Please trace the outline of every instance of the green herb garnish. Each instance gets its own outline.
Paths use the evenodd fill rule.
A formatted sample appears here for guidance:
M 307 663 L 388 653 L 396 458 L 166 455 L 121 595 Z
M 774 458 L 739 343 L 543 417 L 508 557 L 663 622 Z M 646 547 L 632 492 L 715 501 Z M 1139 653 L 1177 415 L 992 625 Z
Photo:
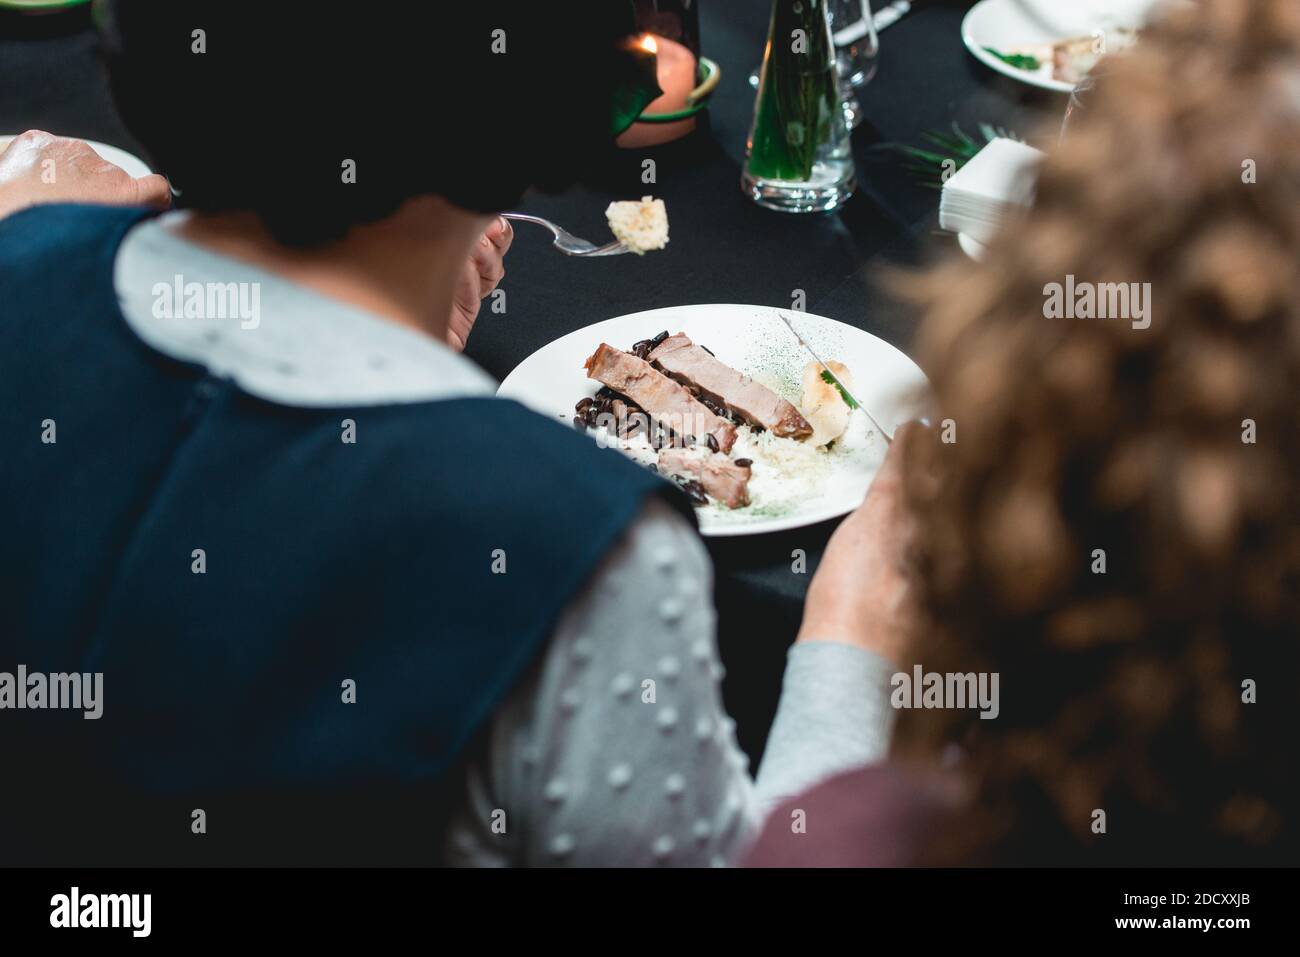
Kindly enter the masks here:
M 1011 66 L 1022 70 L 1035 71 L 1039 69 L 1041 64 L 1039 59 L 1035 56 L 1022 54 L 1004 54 L 991 47 L 984 47 L 985 51 L 996 57 Z
M 848 394 L 829 370 L 824 369 L 821 373 L 821 378 L 826 382 L 833 385 L 839 393 L 845 403 L 851 409 L 855 409 L 859 406 Z

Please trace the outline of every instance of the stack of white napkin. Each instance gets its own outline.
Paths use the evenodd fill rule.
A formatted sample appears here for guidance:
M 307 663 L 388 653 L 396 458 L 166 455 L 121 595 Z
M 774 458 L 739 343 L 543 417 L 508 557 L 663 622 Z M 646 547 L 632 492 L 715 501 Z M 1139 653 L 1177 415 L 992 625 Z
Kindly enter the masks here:
M 945 230 L 961 233 L 982 243 L 991 239 L 1008 219 L 1032 204 L 1038 163 L 1044 154 L 1039 150 L 1011 139 L 995 138 L 944 183 L 942 190 L 940 208 L 940 226 Z

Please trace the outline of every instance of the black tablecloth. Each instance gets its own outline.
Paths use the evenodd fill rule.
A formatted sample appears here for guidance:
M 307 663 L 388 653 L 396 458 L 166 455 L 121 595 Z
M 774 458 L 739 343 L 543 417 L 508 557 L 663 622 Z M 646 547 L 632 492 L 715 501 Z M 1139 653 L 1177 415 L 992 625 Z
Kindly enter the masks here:
M 537 348 L 567 332 L 611 316 L 684 303 L 734 302 L 790 306 L 795 289 L 806 295 L 806 309 L 866 329 L 907 351 L 914 317 L 879 288 L 886 263 L 910 264 L 951 250 L 949 241 L 935 237 L 937 192 L 915 181 L 883 143 L 920 143 L 923 131 L 947 128 L 955 121 L 971 132 L 984 121 L 1030 136 L 1050 128 L 1064 109 L 1063 98 L 1031 89 L 989 71 L 966 53 L 960 39 L 960 21 L 970 2 L 922 0 L 909 15 L 882 34 L 878 74 L 860 94 L 866 120 L 853 136 L 859 188 L 839 214 L 797 217 L 758 209 L 740 194 L 739 180 L 754 97 L 746 77 L 761 57 L 770 6 L 768 0 L 705 0 L 701 4 L 702 51 L 722 66 L 722 81 L 698 130 L 683 142 L 627 154 L 592 185 L 555 196 L 530 196 L 522 208 L 557 221 L 578 235 L 598 237 L 607 233 L 603 212 L 609 201 L 651 193 L 665 199 L 671 218 L 671 242 L 665 251 L 641 257 L 571 260 L 551 250 L 547 233 L 522 225 L 507 261 L 507 312 L 482 311 L 467 354 L 499 379 Z M 710 541 L 716 567 L 721 651 L 728 673 L 723 690 L 745 749 L 757 759 L 777 700 L 786 648 L 796 632 L 807 585 L 834 522 L 783 534 Z M 35 128 L 107 142 L 144 155 L 112 110 L 87 14 L 75 12 L 48 17 L 0 16 L 0 134 Z M 412 95 L 410 136 L 425 139 L 419 99 Z M 643 185 L 641 161 L 655 158 L 657 182 Z M 807 573 L 792 571 L 794 549 L 807 554 Z

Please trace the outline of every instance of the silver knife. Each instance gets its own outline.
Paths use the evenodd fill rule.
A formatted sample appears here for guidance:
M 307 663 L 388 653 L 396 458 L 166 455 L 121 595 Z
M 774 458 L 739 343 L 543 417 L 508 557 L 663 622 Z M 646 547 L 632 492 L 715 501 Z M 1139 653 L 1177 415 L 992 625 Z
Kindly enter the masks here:
M 789 318 L 782 312 L 778 311 L 778 315 L 805 349 L 822 368 L 824 373 L 852 404 L 854 408 L 860 408 L 884 438 L 887 444 L 892 443 L 893 437 L 878 421 L 865 406 L 860 403 L 844 385 L 825 362 L 818 355 L 794 327 Z

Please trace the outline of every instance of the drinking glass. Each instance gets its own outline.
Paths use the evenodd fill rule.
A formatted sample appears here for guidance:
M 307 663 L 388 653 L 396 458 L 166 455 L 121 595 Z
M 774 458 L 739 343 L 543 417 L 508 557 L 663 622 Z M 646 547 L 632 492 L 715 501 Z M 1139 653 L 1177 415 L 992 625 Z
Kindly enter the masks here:
M 866 85 L 874 76 L 877 68 L 878 37 L 869 0 L 829 0 L 827 7 L 840 77 L 844 112 L 850 130 L 856 128 L 862 121 L 862 112 L 854 90 Z M 751 86 L 758 89 L 760 69 L 756 67 L 749 76 Z
M 877 68 L 878 38 L 874 25 L 869 0 L 830 0 L 828 8 L 846 118 L 850 129 L 856 128 L 862 120 L 862 112 L 854 90 L 867 84 L 875 74 Z

